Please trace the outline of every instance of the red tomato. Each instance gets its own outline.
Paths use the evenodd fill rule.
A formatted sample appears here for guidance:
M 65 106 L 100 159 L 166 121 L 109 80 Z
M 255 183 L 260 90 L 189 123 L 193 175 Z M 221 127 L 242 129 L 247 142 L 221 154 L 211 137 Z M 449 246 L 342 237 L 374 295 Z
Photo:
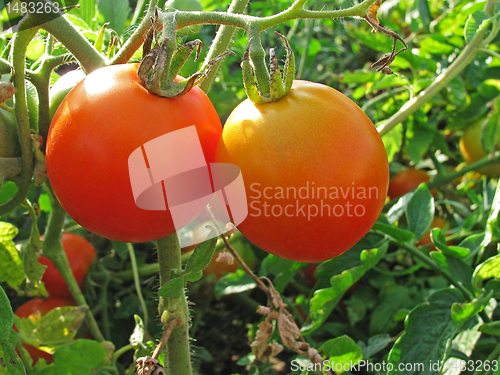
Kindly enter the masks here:
M 146 142 L 173 131 L 195 125 L 207 164 L 212 162 L 221 132 L 220 120 L 208 97 L 196 86 L 188 94 L 172 99 L 156 96 L 143 87 L 137 75 L 138 64 L 125 64 L 106 67 L 92 72 L 67 95 L 56 112 L 52 121 L 47 142 L 47 169 L 52 187 L 62 206 L 73 219 L 88 230 L 110 239 L 125 242 L 140 242 L 158 239 L 173 233 L 176 229 L 169 210 L 145 210 L 138 207 L 134 200 L 128 168 L 128 159 L 131 153 Z
M 63 233 L 62 238 L 62 245 L 68 259 L 72 271 L 79 286 L 83 291 L 84 285 L 85 277 L 89 269 L 95 258 L 96 252 L 93 246 L 87 240 L 80 236 L 73 233 Z M 62 297 L 71 297 L 71 293 L 68 288 L 62 276 L 59 271 L 50 260 L 41 255 L 38 259 L 40 263 L 47 266 L 42 279 L 48 292 L 52 295 Z
M 58 307 L 71 306 L 76 306 L 76 303 L 70 299 L 51 296 L 46 300 L 39 298 L 35 298 L 28 301 L 19 307 L 15 312 L 16 315 L 22 318 L 26 318 L 35 313 L 40 312 L 42 316 L 46 315 L 50 311 Z M 23 345 L 29 353 L 35 364 L 39 358 L 43 358 L 48 361 L 52 361 L 52 355 L 33 346 L 23 343 Z
M 290 92 L 278 102 L 258 105 L 246 99 L 231 113 L 224 127 L 222 139 L 217 149 L 216 162 L 234 163 L 240 168 L 246 190 L 248 206 L 248 217 L 237 227 L 249 240 L 264 250 L 286 259 L 303 262 L 320 262 L 337 256 L 349 249 L 369 231 L 382 211 L 387 193 L 389 178 L 389 170 L 386 151 L 379 135 L 369 118 L 355 103 L 339 92 L 325 85 L 303 81 L 295 81 Z
M 395 199 L 400 197 L 412 191 L 418 187 L 422 183 L 429 181 L 430 177 L 425 170 L 416 169 L 408 168 L 396 174 L 391 180 L 389 186 L 389 192 L 388 192 L 390 199 Z

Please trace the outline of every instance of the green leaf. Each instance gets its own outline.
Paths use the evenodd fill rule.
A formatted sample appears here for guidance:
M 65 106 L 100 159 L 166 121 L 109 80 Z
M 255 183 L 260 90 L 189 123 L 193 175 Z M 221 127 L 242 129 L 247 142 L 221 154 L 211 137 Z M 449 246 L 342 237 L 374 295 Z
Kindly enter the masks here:
M 467 265 L 464 261 L 437 251 L 431 251 L 430 255 L 434 262 L 445 272 L 463 284 L 466 288 L 472 289 L 471 279 L 472 277 L 473 271 L 471 267 Z
M 54 354 L 54 360 L 55 364 L 46 368 L 39 372 L 40 375 L 56 375 L 67 374 L 76 375 L 105 374 L 106 372 L 99 372 L 99 368 L 109 366 L 109 361 L 106 356 L 106 351 L 103 345 L 94 340 L 80 339 L 60 348 Z
M 392 375 L 399 374 L 398 367 L 399 363 L 415 364 L 417 363 L 422 364 L 423 368 L 418 369 L 414 367 L 405 371 L 405 375 L 420 374 L 436 374 L 436 369 L 430 369 L 430 364 L 441 363 L 446 359 L 451 347 L 452 340 L 458 330 L 458 328 L 451 318 L 451 306 L 455 303 L 459 303 L 463 302 L 463 296 L 458 290 L 449 288 L 434 293 L 429 297 L 428 302 L 422 304 L 413 309 L 408 316 L 405 322 L 405 330 L 403 335 L 398 339 L 389 353 L 388 362 L 388 366 L 393 368 L 387 372 L 387 375 Z
M 376 308 L 372 312 L 370 318 L 369 331 L 370 335 L 379 334 L 389 331 L 397 326 L 397 322 L 395 318 L 396 314 L 402 309 L 412 307 L 411 300 L 409 294 L 409 290 L 407 287 L 396 285 L 392 285 L 387 288 L 382 290 L 380 294 L 380 302 Z
M 414 240 L 414 234 L 407 230 L 396 227 L 391 225 L 387 225 L 376 221 L 372 229 L 376 231 L 384 234 L 390 237 L 398 242 L 403 243 L 408 242 Z
M 368 271 L 379 262 L 385 254 L 388 247 L 388 242 L 378 248 L 370 250 L 362 250 L 364 247 L 358 244 L 346 253 L 336 258 L 341 263 L 344 255 L 352 252 L 359 254 L 359 259 L 354 267 L 347 269 L 341 273 L 332 277 L 330 281 L 332 287 L 323 289 L 317 290 L 310 301 L 310 311 L 309 320 L 302 328 L 305 334 L 309 334 L 315 330 L 326 320 L 346 291 Z M 316 274 L 319 278 L 320 265 Z
M 129 339 L 130 344 L 135 348 L 143 346 L 145 335 L 145 330 L 144 323 L 141 317 L 137 315 L 134 315 L 135 325 L 133 332 Z
M 451 314 L 452 312 L 452 318 L 455 323 L 459 328 L 463 326 L 468 320 L 476 316 L 479 312 L 483 311 L 488 304 L 491 299 L 491 295 L 494 294 L 490 292 L 489 295 L 474 299 L 474 300 L 469 303 L 456 303 L 452 305 Z
M 118 35 L 122 35 L 128 16 L 131 11 L 128 0 L 99 0 L 97 5 L 99 11 L 104 17 L 106 22 L 110 23 L 109 27 L 115 31 L 116 31 Z
M 201 243 L 197 245 L 193 253 L 189 259 L 185 268 L 185 274 L 198 273 L 202 271 L 210 262 L 212 258 L 215 251 L 217 240 L 217 236 Z
M 88 306 L 66 306 L 55 308 L 43 316 L 39 313 L 31 315 L 29 318 L 24 318 L 16 319 L 16 323 L 21 341 L 37 347 L 43 346 L 53 349 L 70 343 L 74 338 L 78 330 L 83 323 Z
M 14 316 L 10 302 L 3 288 L 0 285 L 0 373 L 6 373 L 10 375 L 26 374 L 24 367 L 9 338 L 11 334 L 14 320 L 13 316 Z M 6 372 L 2 372 L 2 364 L 10 364 L 6 366 Z
M 407 207 L 406 215 L 409 228 L 415 235 L 416 240 L 420 239 L 430 228 L 434 215 L 434 200 L 427 187 L 425 184 L 421 184 L 415 191 Z
M 425 128 L 419 124 L 419 120 L 417 119 L 417 115 L 421 114 L 420 115 L 425 118 L 421 121 L 428 121 L 425 115 L 418 110 L 417 113 L 413 116 L 413 120 L 408 127 L 406 134 L 407 141 L 405 150 L 410 158 L 415 164 L 419 163 L 423 156 L 428 150 L 433 140 L 434 136 L 434 131 Z
M 222 296 L 239 293 L 254 289 L 257 285 L 256 283 L 244 270 L 238 269 L 236 272 L 228 274 L 218 280 L 215 286 L 215 294 L 218 299 L 222 297 Z
M 326 366 L 327 362 L 333 371 L 334 370 L 336 374 L 341 374 L 349 370 L 351 365 L 357 364 L 363 357 L 362 351 L 361 347 L 357 345 L 355 341 L 348 336 L 344 335 L 327 341 L 320 346 L 319 350 L 323 352 L 325 356 L 329 357 L 328 361 L 323 362 Z
M 500 238 L 498 217 L 500 210 L 500 184 L 497 184 L 495 193 L 487 221 L 485 235 L 482 245 L 484 247 L 491 243 L 496 240 L 494 239 Z
M 185 283 L 182 277 L 174 277 L 176 278 L 172 278 L 167 282 L 159 289 L 158 294 L 160 297 L 167 298 L 179 298 L 185 286 Z
M 467 43 L 470 43 L 477 33 L 481 30 L 487 25 L 491 22 L 491 17 L 487 13 L 482 10 L 475 10 L 469 17 L 466 23 L 464 31 L 465 35 L 464 36 Z
M 489 153 L 493 151 L 495 147 L 498 142 L 498 129 L 500 126 L 500 112 L 493 112 L 484 122 L 482 125 L 481 143 L 485 151 Z
M 486 261 L 482 263 L 475 269 L 472 280 L 473 280 L 473 286 L 477 289 L 482 289 L 483 283 L 486 279 L 493 278 L 500 279 L 500 254 L 486 260 Z
M 433 228 L 431 231 L 431 239 L 435 246 L 441 251 L 445 254 L 454 257 L 458 259 L 464 259 L 470 254 L 470 250 L 466 248 L 457 246 L 448 246 L 446 243 L 446 239 L 440 228 Z
M 396 154 L 400 152 L 401 146 L 403 139 L 403 128 L 402 124 L 398 124 L 398 125 L 394 127 L 391 131 L 387 133 L 382 136 L 382 140 L 384 144 L 388 158 L 389 162 L 391 162 Z M 383 124 L 376 124 L 381 126 Z
M 432 20 L 431 13 L 428 0 L 419 0 L 418 5 L 419 12 L 420 18 L 425 28 L 428 29 L 430 24 Z
M 87 26 L 88 24 L 88 29 L 92 30 L 96 30 L 96 19 L 97 7 L 96 0 L 79 0 L 79 7 L 75 9 L 72 9 L 71 13 L 76 13 Z
M 276 290 L 281 293 L 284 289 L 287 286 L 298 270 L 302 267 L 301 263 L 288 260 L 278 257 L 271 254 L 266 257 L 262 263 L 260 273 L 265 275 L 272 274 L 276 275 L 275 279 L 273 280 L 273 284 Z
M 13 239 L 17 234 L 18 230 L 11 223 L 0 222 L 0 263 L 3 267 L 0 267 L 0 282 L 7 282 L 7 284 L 16 290 L 25 279 L 25 276 L 21 258 L 19 252 L 16 248 Z
M 390 344 L 392 340 L 390 335 L 387 333 L 382 333 L 377 335 L 376 335 L 369 338 L 367 344 L 360 341 L 358 344 L 361 347 L 364 359 L 368 359 L 370 358 L 382 350 Z
M 494 321 L 496 322 L 484 323 L 477 329 L 481 332 L 491 335 L 500 336 L 500 321 Z

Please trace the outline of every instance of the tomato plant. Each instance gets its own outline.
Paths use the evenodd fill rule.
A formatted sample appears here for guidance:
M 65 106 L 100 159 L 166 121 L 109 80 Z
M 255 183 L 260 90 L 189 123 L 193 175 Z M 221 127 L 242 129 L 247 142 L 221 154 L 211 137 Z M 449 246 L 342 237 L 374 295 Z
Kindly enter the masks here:
M 29 300 L 16 309 L 15 314 L 16 315 L 21 318 L 28 318 L 29 316 L 38 312 L 43 316 L 47 314 L 50 311 L 58 307 L 70 306 L 74 306 L 75 302 L 71 299 L 54 296 L 50 296 L 48 299 L 36 298 Z M 24 348 L 26 349 L 35 363 L 40 357 L 48 361 L 52 361 L 52 355 L 33 346 L 23 343 Z
M 459 143 L 460 151 L 463 157 L 468 164 L 472 163 L 487 156 L 487 152 L 483 148 L 481 139 L 482 137 L 482 125 L 486 118 L 483 117 L 467 126 L 464 131 Z M 483 174 L 494 177 L 500 175 L 500 163 L 499 164 L 489 165 L 481 168 L 477 171 Z M 500 123 L 498 128 L 500 129 Z
M 137 64 L 111 66 L 100 69 L 90 74 L 67 95 L 56 112 L 52 121 L 47 142 L 47 169 L 53 189 L 62 206 L 71 217 L 85 228 L 106 238 L 124 242 L 141 242 L 158 239 L 176 231 L 169 210 L 142 210 L 135 203 L 129 178 L 128 159 L 133 151 L 152 139 L 195 124 L 207 163 L 213 161 L 216 146 L 221 133 L 221 125 L 217 113 L 204 93 L 196 87 L 182 97 L 172 99 L 162 98 L 148 92 L 142 85 L 137 75 Z
M 65 232 L 62 236 L 62 245 L 68 259 L 72 271 L 79 286 L 83 290 L 86 275 L 96 256 L 96 252 L 94 248 L 85 238 L 73 233 Z M 51 261 L 43 256 L 38 257 L 40 263 L 47 266 L 42 279 L 48 292 L 52 295 L 60 297 L 70 297 L 71 293 L 66 284 L 61 274 Z
M 383 208 L 389 180 L 389 171 L 386 153 L 380 137 L 372 123 L 360 108 L 340 92 L 324 85 L 303 81 L 296 81 L 288 94 L 278 102 L 261 105 L 245 100 L 231 114 L 225 123 L 222 138 L 217 150 L 216 161 L 235 164 L 240 168 L 247 193 L 249 215 L 238 227 L 247 238 L 262 249 L 286 259 L 304 262 L 320 262 L 342 254 L 363 237 L 374 224 Z
M 0 157 L 17 157 L 21 155 L 21 151 L 17 135 L 16 127 L 16 123 L 15 116 L 5 110 L 0 108 Z
M 400 197 L 412 191 L 416 188 L 422 183 L 429 181 L 430 177 L 425 170 L 409 168 L 398 173 L 390 180 L 388 194 L 391 199 L 395 199 Z

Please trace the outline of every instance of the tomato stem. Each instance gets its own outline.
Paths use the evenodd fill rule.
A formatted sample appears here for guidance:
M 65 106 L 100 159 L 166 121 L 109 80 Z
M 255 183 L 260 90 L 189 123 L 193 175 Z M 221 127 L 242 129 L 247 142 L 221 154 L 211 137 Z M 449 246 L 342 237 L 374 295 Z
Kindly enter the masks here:
M 79 306 L 88 306 L 70 267 L 68 259 L 63 249 L 61 239 L 62 235 L 62 231 L 66 217 L 66 213 L 55 196 L 48 182 L 44 186 L 50 200 L 51 208 L 42 246 L 43 255 L 52 261 L 61 274 L 69 289 L 74 299 Z M 86 312 L 86 321 L 93 336 L 98 342 L 103 342 L 104 338 L 89 307 Z
M 192 375 L 191 359 L 190 355 L 189 320 L 188 306 L 184 288 L 178 298 L 170 298 L 166 300 L 160 296 L 159 310 L 159 314 L 162 318 L 162 323 L 167 331 L 171 319 L 179 318 L 182 322 L 173 329 L 165 346 L 165 356 L 167 375 L 176 375 L 180 374 L 187 375 Z M 168 236 L 158 240 L 157 245 L 159 267 L 160 281 L 160 287 L 169 281 L 172 271 L 181 269 L 181 246 L 176 232 Z M 168 316 L 168 319 L 163 319 L 164 316 Z
M 234 32 L 236 28 L 234 26 L 226 25 L 222 25 L 219 29 L 211 45 L 203 65 L 207 65 L 212 59 L 226 51 L 231 43 Z M 206 93 L 208 92 L 220 66 L 220 62 L 217 62 L 209 72 L 203 82 L 198 86 Z M 242 13 L 250 0 L 233 0 L 230 5 L 227 11 L 228 14 L 237 13 Z

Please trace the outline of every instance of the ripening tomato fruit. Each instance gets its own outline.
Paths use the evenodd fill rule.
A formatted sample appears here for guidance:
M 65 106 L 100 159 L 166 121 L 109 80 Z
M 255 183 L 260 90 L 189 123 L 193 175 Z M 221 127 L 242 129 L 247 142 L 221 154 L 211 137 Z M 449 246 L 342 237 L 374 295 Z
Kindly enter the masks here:
M 127 64 L 110 66 L 92 72 L 65 97 L 55 114 L 50 127 L 47 143 L 47 171 L 54 191 L 62 206 L 71 217 L 86 229 L 109 239 L 125 242 L 143 242 L 164 237 L 176 231 L 170 210 L 145 210 L 137 206 L 133 195 L 128 166 L 128 160 L 131 153 L 145 143 L 165 134 L 194 125 L 207 163 L 213 162 L 215 152 L 222 130 L 219 118 L 210 100 L 199 88 L 195 87 L 186 94 L 178 98 L 163 98 L 150 93 L 141 83 L 137 75 L 138 64 Z M 181 167 L 183 160 L 177 161 Z
M 233 163 L 240 168 L 246 191 L 248 207 L 248 217 L 237 227 L 249 240 L 264 250 L 286 259 L 303 262 L 320 262 L 337 256 L 349 249 L 369 231 L 382 211 L 387 193 L 389 178 L 389 169 L 386 151 L 379 135 L 369 118 L 354 102 L 336 90 L 325 85 L 303 81 L 295 81 L 289 93 L 278 102 L 258 105 L 246 99 L 231 113 L 225 124 L 221 141 L 217 149 L 216 162 Z
M 418 187 L 422 183 L 429 181 L 430 177 L 425 170 L 416 169 L 408 168 L 396 174 L 390 181 L 388 194 L 390 199 L 395 199 L 400 197 L 412 191 Z
M 416 244 L 417 248 L 419 246 L 424 246 L 432 243 L 431 236 L 431 230 L 434 228 L 438 228 L 442 230 L 446 227 L 448 223 L 445 219 L 438 217 L 434 217 L 431 223 L 430 229 L 424 234 Z M 429 251 L 432 251 L 437 249 L 433 245 L 429 247 Z M 446 243 L 451 246 L 452 242 L 452 240 Z
M 95 248 L 84 238 L 76 234 L 67 232 L 62 234 L 62 243 L 63 249 L 66 254 L 71 269 L 80 288 L 83 290 L 85 278 L 88 271 L 95 258 L 96 254 Z M 41 255 L 38 259 L 40 263 L 47 266 L 42 279 L 48 292 L 52 295 L 62 297 L 71 297 L 71 293 L 59 271 L 50 260 Z
M 50 296 L 47 300 L 40 298 L 35 298 L 28 301 L 15 310 L 15 315 L 21 318 L 26 318 L 35 313 L 40 312 L 42 316 L 46 315 L 50 311 L 58 307 L 72 306 L 76 306 L 76 304 L 73 300 L 54 296 Z M 48 361 L 52 361 L 52 355 L 33 346 L 23 343 L 23 345 L 26 349 L 35 363 L 37 362 L 38 358 L 43 358 Z
M 488 154 L 484 149 L 481 142 L 482 132 L 482 125 L 486 118 L 482 118 L 467 126 L 459 142 L 460 151 L 465 161 L 469 164 L 473 163 L 487 156 Z M 478 172 L 491 177 L 495 177 L 500 175 L 500 163 L 479 168 Z M 497 130 L 500 131 L 500 122 Z

